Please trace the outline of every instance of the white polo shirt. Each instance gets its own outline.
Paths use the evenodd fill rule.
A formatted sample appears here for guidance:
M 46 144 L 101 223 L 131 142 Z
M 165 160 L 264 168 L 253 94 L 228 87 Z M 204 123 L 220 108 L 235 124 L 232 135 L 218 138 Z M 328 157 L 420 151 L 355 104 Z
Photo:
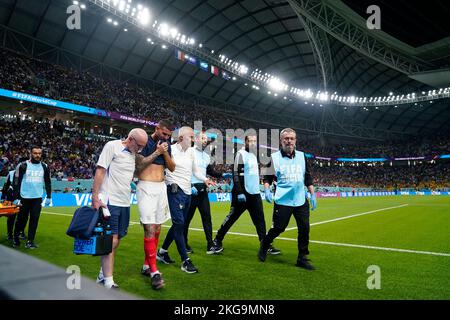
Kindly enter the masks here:
M 171 170 L 166 169 L 166 175 L 165 180 L 167 185 L 176 184 L 180 187 L 185 194 L 191 195 L 191 181 L 193 174 L 200 180 L 204 182 L 208 179 L 202 172 L 200 168 L 196 166 L 195 156 L 194 153 L 195 151 L 193 147 L 188 148 L 186 151 L 183 151 L 181 145 L 177 143 L 177 144 L 172 145 L 172 157 L 175 163 L 175 168 L 174 172 L 169 171 Z
M 121 140 L 113 140 L 106 143 L 100 155 L 97 165 L 106 169 L 106 173 L 99 192 L 100 199 L 106 204 L 122 207 L 130 207 L 131 185 L 135 169 L 135 155 L 133 154 L 123 145 Z

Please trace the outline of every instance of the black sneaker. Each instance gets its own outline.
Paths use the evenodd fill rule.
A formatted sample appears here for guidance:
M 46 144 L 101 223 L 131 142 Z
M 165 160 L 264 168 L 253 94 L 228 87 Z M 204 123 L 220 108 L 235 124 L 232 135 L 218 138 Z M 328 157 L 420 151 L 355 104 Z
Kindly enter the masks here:
M 36 249 L 38 248 L 38 244 L 37 246 L 34 242 L 31 241 L 27 241 L 26 246 L 25 244 L 25 248 L 30 249 Z
M 270 245 L 268 250 L 267 251 L 269 254 L 274 255 L 279 255 L 281 252 L 281 250 L 277 249 L 271 245 Z
M 207 247 L 206 254 L 211 255 L 218 253 L 216 252 L 216 248 L 217 249 L 215 245 L 211 244 L 213 245 L 210 245 Z
M 171 259 L 168 253 L 169 252 L 161 253 L 158 251 L 156 256 L 157 260 L 165 264 L 168 264 L 175 263 L 175 261 Z
M 13 240 L 13 236 L 9 234 L 7 236 L 7 241 L 12 241 Z
M 262 242 L 260 245 L 260 248 L 258 252 L 258 257 L 261 262 L 264 262 L 266 260 L 267 252 L 268 250 L 263 248 Z
M 300 258 L 302 259 L 298 259 L 296 265 L 297 266 L 301 268 L 303 268 L 307 270 L 315 270 L 315 268 L 309 261 L 311 260 L 304 258 Z
M 12 246 L 15 248 L 20 247 L 20 243 L 19 239 L 15 238 L 17 239 L 13 239 Z
M 198 270 L 193 264 L 190 259 L 188 259 L 184 261 L 181 266 L 181 270 L 187 273 L 197 273 L 198 271 Z
M 26 240 L 27 238 L 24 232 L 21 232 L 19 235 L 19 239 L 22 240 Z
M 186 246 L 186 252 L 187 254 L 191 254 L 195 252 L 193 250 L 190 246 Z
M 151 278 L 151 283 L 152 287 L 154 290 L 158 290 L 164 287 L 165 284 L 160 273 L 155 273 Z
M 147 276 L 150 277 L 151 275 L 151 273 L 150 268 L 144 269 L 143 267 L 141 270 L 141 275 Z
M 218 240 L 219 239 L 214 239 L 213 243 L 214 245 L 214 250 L 215 252 L 213 253 L 219 253 L 223 251 L 224 249 L 222 245 L 222 241 Z

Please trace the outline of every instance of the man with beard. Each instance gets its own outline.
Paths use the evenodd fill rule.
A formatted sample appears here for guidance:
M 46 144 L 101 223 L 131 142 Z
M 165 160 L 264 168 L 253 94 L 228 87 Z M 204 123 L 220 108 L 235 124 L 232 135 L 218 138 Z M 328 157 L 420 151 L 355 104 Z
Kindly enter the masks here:
M 42 156 L 42 148 L 34 145 L 31 149 L 31 159 L 23 162 L 19 163 L 14 174 L 13 185 L 13 194 L 14 204 L 20 205 L 20 210 L 14 227 L 13 244 L 14 248 L 20 246 L 19 233 L 24 230 L 29 216 L 28 239 L 25 246 L 28 249 L 34 249 L 39 248 L 34 242 L 37 229 L 42 206 L 42 198 L 45 187 L 46 194 L 45 205 L 51 204 L 51 184 L 50 171 L 46 163 L 41 162 Z
M 276 190 L 274 199 L 273 220 L 273 224 L 268 233 L 261 242 L 258 257 L 263 263 L 266 259 L 267 253 L 273 240 L 281 234 L 285 230 L 288 225 L 291 215 L 294 215 L 297 224 L 298 232 L 298 251 L 297 266 L 309 270 L 315 270 L 307 258 L 309 241 L 310 221 L 309 222 L 310 210 L 310 206 L 306 198 L 305 185 L 311 195 L 311 209 L 314 210 L 317 206 L 313 183 L 313 179 L 309 171 L 306 158 L 303 152 L 296 150 L 296 132 L 290 128 L 285 128 L 280 132 L 281 150 L 276 152 L 271 155 L 271 171 L 273 169 L 273 173 L 265 175 L 264 179 L 264 183 L 266 198 L 270 201 L 272 197 L 269 189 L 272 182 L 276 179 Z
M 171 151 L 170 140 L 174 127 L 169 120 L 163 119 L 158 124 L 154 132 L 149 138 L 147 145 L 136 159 L 136 170 L 139 180 L 137 185 L 136 194 L 140 217 L 140 221 L 144 230 L 144 250 L 145 256 L 141 274 L 150 277 L 152 288 L 156 290 L 163 288 L 165 284 L 161 273 L 157 270 L 156 259 L 157 249 L 161 227 L 161 224 L 170 219 L 170 215 L 164 171 L 166 168 L 170 171 L 175 171 L 175 164 L 171 156 Z
M 222 242 L 226 234 L 235 222 L 237 221 L 244 211 L 248 210 L 253 223 L 255 226 L 260 241 L 266 236 L 266 227 L 262 202 L 260 191 L 260 179 L 258 162 L 257 158 L 254 154 L 257 146 L 257 135 L 250 135 L 245 137 L 245 147 L 238 151 L 235 158 L 233 173 L 233 183 L 231 207 L 229 213 L 223 222 L 214 239 L 215 253 L 223 251 Z M 270 253 L 274 255 L 281 254 L 279 250 L 270 245 Z

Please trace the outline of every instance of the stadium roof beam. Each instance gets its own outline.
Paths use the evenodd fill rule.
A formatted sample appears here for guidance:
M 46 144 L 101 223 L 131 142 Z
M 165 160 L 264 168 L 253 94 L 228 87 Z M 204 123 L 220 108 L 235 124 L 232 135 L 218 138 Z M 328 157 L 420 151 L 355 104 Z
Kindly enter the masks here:
M 299 19 L 303 24 L 308 37 L 310 41 L 312 46 L 317 69 L 322 81 L 322 88 L 324 91 L 328 90 L 328 84 L 332 81 L 333 75 L 333 61 L 329 43 L 327 33 L 325 32 L 316 25 L 309 20 L 304 18 L 296 11 Z
M 365 21 L 358 16 L 341 2 L 331 0 L 287 0 L 291 5 L 295 12 L 304 17 L 304 19 L 320 28 L 339 41 L 344 43 L 360 53 L 389 67 L 407 75 L 429 69 L 430 65 L 410 55 L 403 53 L 398 50 L 392 48 L 392 44 L 389 44 L 379 36 L 375 36 L 365 25 Z M 382 31 L 377 31 L 378 34 Z

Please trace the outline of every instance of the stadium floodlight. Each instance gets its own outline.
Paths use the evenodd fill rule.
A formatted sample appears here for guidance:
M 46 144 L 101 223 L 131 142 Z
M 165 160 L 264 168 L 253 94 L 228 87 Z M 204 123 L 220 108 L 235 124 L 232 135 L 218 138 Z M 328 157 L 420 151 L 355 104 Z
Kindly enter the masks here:
M 285 89 L 285 85 L 279 78 L 273 77 L 275 78 L 271 78 L 268 82 L 268 86 L 272 89 L 276 91 L 283 91 Z
M 86 5 L 85 4 L 81 4 L 80 7 L 81 9 L 85 10 L 86 9 Z
M 178 30 L 175 28 L 171 28 L 170 30 L 170 34 L 172 38 L 175 38 L 178 34 Z
M 146 25 L 150 22 L 150 13 L 148 8 L 143 8 L 141 11 L 140 9 L 137 16 L 137 20 L 140 24 L 145 26 Z
M 73 1 L 74 6 L 75 5 L 79 5 L 79 2 L 77 1 Z
M 201 42 L 199 45 L 199 46 L 201 49 L 203 45 L 202 44 Z
M 119 4 L 119 0 L 113 0 L 113 6 L 115 6 L 115 7 Z
M 159 27 L 159 31 L 161 35 L 166 36 L 169 34 L 169 25 L 168 27 L 167 23 L 162 23 Z
M 117 20 L 116 22 L 115 20 L 113 23 L 114 26 L 117 26 L 118 24 Z
M 124 32 L 127 32 L 129 30 L 126 28 L 124 28 Z
M 189 40 L 189 44 L 194 45 L 195 44 L 195 40 L 196 39 L 192 38 Z
M 107 18 L 107 22 L 110 23 L 112 23 L 112 19 L 111 18 Z
M 161 47 L 163 48 L 161 49 L 167 49 L 167 47 L 164 43 Z
M 241 74 L 247 74 L 248 70 L 248 67 L 245 65 L 240 65 L 239 68 L 238 72 Z
M 123 11 L 125 10 L 126 2 L 124 0 L 120 0 L 119 2 L 118 9 L 119 11 Z

